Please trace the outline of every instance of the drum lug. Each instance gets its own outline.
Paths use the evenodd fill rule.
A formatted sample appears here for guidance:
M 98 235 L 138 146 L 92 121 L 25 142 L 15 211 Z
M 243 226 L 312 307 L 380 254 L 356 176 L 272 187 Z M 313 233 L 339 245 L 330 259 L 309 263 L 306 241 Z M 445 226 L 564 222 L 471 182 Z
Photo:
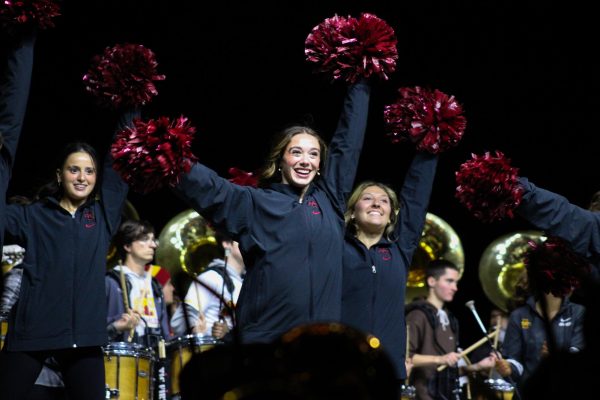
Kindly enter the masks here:
M 110 399 L 119 398 L 119 389 L 110 389 L 107 385 L 106 390 L 106 395 L 105 399 Z

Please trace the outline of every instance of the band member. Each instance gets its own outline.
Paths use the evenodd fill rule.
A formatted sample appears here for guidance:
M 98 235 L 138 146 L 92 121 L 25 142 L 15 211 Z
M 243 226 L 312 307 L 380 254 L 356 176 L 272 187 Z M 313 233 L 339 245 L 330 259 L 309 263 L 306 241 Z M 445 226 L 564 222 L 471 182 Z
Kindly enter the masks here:
M 452 262 L 440 259 L 431 262 L 426 269 L 425 278 L 428 289 L 427 300 L 419 300 L 408 305 L 406 319 L 409 326 L 409 353 L 412 357 L 413 365 L 411 380 L 416 389 L 417 399 L 455 399 L 460 397 L 460 388 L 458 380 L 460 372 L 472 372 L 491 367 L 495 365 L 496 356 L 492 354 L 477 363 L 466 366 L 460 371 L 456 367 L 461 356 L 458 352 L 458 321 L 446 307 L 446 303 L 451 302 L 458 289 L 459 270 Z M 436 371 L 437 366 L 445 365 L 449 367 L 440 372 Z
M 141 221 L 127 220 L 122 223 L 114 238 L 115 247 L 123 263 L 114 267 L 105 277 L 108 309 L 107 318 L 110 341 L 128 341 L 131 334 L 134 342 L 142 343 L 148 346 L 155 346 L 158 339 L 170 339 L 170 329 L 168 323 L 168 316 L 162 288 L 148 268 L 154 257 L 158 242 L 154 235 L 154 229 L 147 221 Z M 126 287 L 127 291 L 124 296 L 122 288 L 123 283 Z
M 224 259 L 213 259 L 204 271 L 196 278 L 211 289 L 210 290 L 195 281 L 190 285 L 183 304 L 179 305 L 171 321 L 172 329 L 176 335 L 182 336 L 188 333 L 188 327 L 194 333 L 204 336 L 211 336 L 217 339 L 222 339 L 233 327 L 233 321 L 231 313 L 235 308 L 242 285 L 245 266 L 237 243 L 221 232 L 217 232 L 215 236 L 224 251 Z M 185 313 L 183 309 L 184 303 L 186 308 Z
M 498 362 L 498 371 L 505 377 L 510 377 L 521 387 L 551 350 L 557 351 L 580 352 L 584 347 L 583 324 L 585 308 L 581 305 L 570 302 L 569 297 L 575 287 L 579 286 L 589 270 L 588 262 L 576 253 L 559 237 L 551 237 L 529 250 L 526 257 L 526 267 L 527 281 L 531 296 L 527 299 L 526 304 L 512 311 L 509 317 L 509 321 L 502 349 L 502 353 L 505 359 Z

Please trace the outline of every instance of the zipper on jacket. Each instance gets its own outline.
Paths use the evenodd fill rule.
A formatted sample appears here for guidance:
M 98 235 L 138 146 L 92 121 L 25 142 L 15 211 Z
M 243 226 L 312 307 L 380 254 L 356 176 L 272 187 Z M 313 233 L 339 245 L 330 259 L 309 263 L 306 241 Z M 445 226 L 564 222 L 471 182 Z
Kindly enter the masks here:
M 375 274 L 377 273 L 376 266 L 374 265 L 372 265 L 372 273 Z

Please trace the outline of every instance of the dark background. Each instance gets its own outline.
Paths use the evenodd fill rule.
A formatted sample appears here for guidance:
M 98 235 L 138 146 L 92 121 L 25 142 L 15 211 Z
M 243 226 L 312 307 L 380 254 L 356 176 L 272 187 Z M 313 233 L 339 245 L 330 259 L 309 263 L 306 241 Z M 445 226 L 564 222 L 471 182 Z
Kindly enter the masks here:
M 486 316 L 491 304 L 481 289 L 478 277 L 478 262 L 486 245 L 505 233 L 531 228 L 521 219 L 486 225 L 473 219 L 454 198 L 454 171 L 474 153 L 500 149 L 536 184 L 567 196 L 572 202 L 584 206 L 598 187 L 597 148 L 597 35 L 591 3 L 572 1 L 553 5 L 549 2 L 485 0 L 409 1 L 335 1 L 267 2 L 223 1 L 219 2 L 122 0 L 116 1 L 66 0 L 56 28 L 42 33 L 38 40 L 32 90 L 24 133 L 19 147 L 10 194 L 30 194 L 38 185 L 53 177 L 55 155 L 69 140 L 87 140 L 103 153 L 110 143 L 112 114 L 98 108 L 84 90 L 81 80 L 93 56 L 114 43 L 141 43 L 156 52 L 160 71 L 168 78 L 158 84 L 159 95 L 145 110 L 146 117 L 187 115 L 198 129 L 193 150 L 201 161 L 223 175 L 233 166 L 249 171 L 260 167 L 273 134 L 288 123 L 311 121 L 327 140 L 335 127 L 346 85 L 314 74 L 304 58 L 304 41 L 312 27 L 334 14 L 358 16 L 361 11 L 372 12 L 392 25 L 398 37 L 399 61 L 391 80 L 374 84 L 370 118 L 358 179 L 376 179 L 399 187 L 414 150 L 408 144 L 392 145 L 382 133 L 382 106 L 394 100 L 398 86 L 429 86 L 454 95 L 464 106 L 469 125 L 460 146 L 442 155 L 429 210 L 447 221 L 461 238 L 466 257 L 465 272 L 453 308 L 461 320 L 466 344 L 479 335 L 473 318 L 462 304 L 474 298 L 481 314 Z M 167 190 L 144 196 L 133 193 L 128 197 L 142 218 L 150 220 L 159 232 L 174 215 L 188 208 Z

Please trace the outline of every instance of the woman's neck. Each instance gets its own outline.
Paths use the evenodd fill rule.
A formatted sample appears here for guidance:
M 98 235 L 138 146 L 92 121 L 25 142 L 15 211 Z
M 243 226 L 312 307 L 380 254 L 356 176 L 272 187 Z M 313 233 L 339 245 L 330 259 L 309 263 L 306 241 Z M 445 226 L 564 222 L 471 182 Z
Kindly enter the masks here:
M 383 231 L 379 232 L 368 232 L 360 230 L 357 230 L 356 238 L 361 242 L 368 248 L 370 248 L 374 245 L 380 241 L 383 235 Z
M 59 202 L 60 206 L 72 214 L 76 212 L 76 210 L 85 202 L 83 201 L 79 201 L 75 202 L 70 199 L 67 197 L 63 197 Z

